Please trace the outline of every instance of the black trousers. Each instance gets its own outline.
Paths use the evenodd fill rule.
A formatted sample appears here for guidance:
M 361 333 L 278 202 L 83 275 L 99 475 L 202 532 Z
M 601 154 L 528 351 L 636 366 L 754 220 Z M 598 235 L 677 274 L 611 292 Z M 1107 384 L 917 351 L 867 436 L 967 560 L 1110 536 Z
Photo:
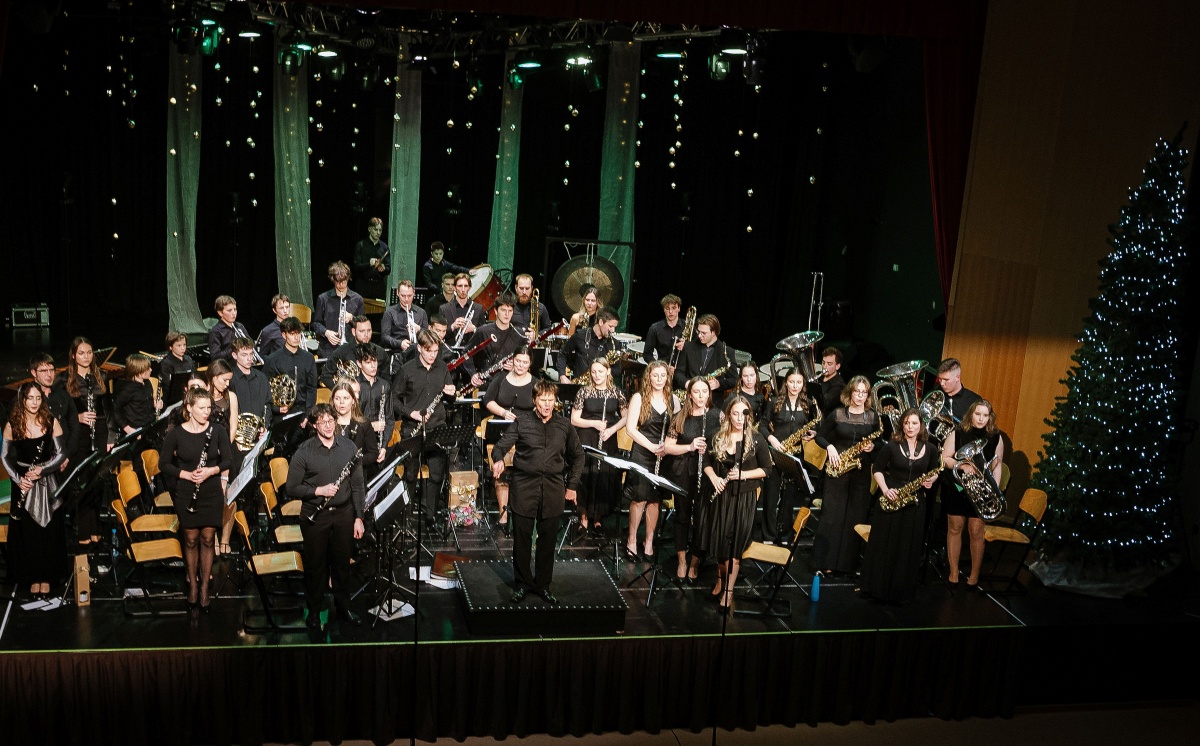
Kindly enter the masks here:
M 412 451 L 412 455 L 405 463 L 405 480 L 409 485 L 409 493 L 415 500 L 420 472 L 419 465 L 428 466 L 429 477 L 419 501 L 422 509 L 429 516 L 435 515 L 438 509 L 444 506 L 442 486 L 445 481 L 448 468 L 448 462 L 445 454 L 440 447 L 427 442 L 418 462 L 418 451 L 421 445 L 420 438 L 413 437 L 401 444 L 402 449 Z
M 552 581 L 555 547 L 561 514 L 547 517 L 537 518 L 515 514 L 510 517 L 513 523 L 513 554 L 515 587 L 530 589 L 537 591 L 548 589 Z M 531 574 L 530 561 L 533 550 L 533 534 L 535 525 L 538 537 L 533 571 Z
M 331 577 L 335 602 L 339 609 L 349 609 L 350 597 L 348 588 L 350 577 L 350 560 L 354 542 L 353 536 L 354 512 L 350 504 L 320 511 L 313 523 L 308 520 L 315 510 L 315 506 L 306 503 L 303 508 L 300 525 L 304 542 L 303 552 L 305 595 L 310 614 L 319 613 L 323 606 L 324 595 Z

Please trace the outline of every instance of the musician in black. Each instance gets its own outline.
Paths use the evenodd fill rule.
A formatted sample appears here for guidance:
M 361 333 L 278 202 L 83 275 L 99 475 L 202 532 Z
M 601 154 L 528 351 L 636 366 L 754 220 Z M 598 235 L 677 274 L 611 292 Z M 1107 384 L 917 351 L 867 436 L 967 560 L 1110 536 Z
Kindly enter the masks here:
M 252 414 L 264 419 L 264 425 L 269 425 L 271 420 L 271 399 L 269 383 L 263 371 L 253 367 L 254 347 L 250 340 L 240 339 L 233 343 L 233 359 L 235 364 L 230 386 L 237 398 L 239 405 L 239 412 Z
M 337 614 L 344 623 L 357 624 L 360 620 L 350 607 L 350 561 L 354 540 L 362 539 L 365 491 L 362 467 L 353 442 L 337 433 L 336 415 L 330 404 L 319 404 L 312 408 L 309 415 L 315 426 L 316 434 L 300 445 L 290 462 L 286 487 L 288 496 L 303 500 L 300 522 L 304 543 L 303 555 L 308 628 L 318 630 L 325 592 L 331 580 Z
M 161 400 L 157 400 L 154 393 L 153 385 L 149 380 L 151 371 L 150 360 L 147 356 L 139 353 L 133 353 L 126 358 L 125 373 L 128 379 L 118 391 L 114 407 L 114 420 L 121 437 L 141 428 L 154 423 L 158 411 L 161 407 Z
M 397 289 L 398 303 L 389 307 L 383 315 L 381 322 L 381 340 L 384 347 L 395 354 L 403 353 L 403 358 L 406 362 L 416 353 L 414 349 L 416 334 L 429 326 L 429 317 L 426 310 L 414 305 L 415 289 L 411 281 L 406 279 L 399 282 Z
M 454 297 L 440 307 L 440 312 L 447 320 L 449 324 L 448 333 L 450 337 L 447 341 L 454 347 L 458 348 L 463 345 L 486 319 L 482 305 L 468 299 L 472 279 L 465 273 L 460 273 L 454 277 Z
M 428 288 L 432 289 L 438 287 L 439 281 L 447 274 L 455 275 L 468 272 L 469 268 L 461 266 L 444 259 L 445 251 L 444 243 L 436 241 L 431 244 L 431 258 L 424 263 L 422 270 L 422 275 Z
M 516 295 L 516 302 L 513 309 L 512 324 L 525 335 L 531 345 L 536 343 L 536 338 L 529 336 L 533 307 L 533 277 L 528 274 L 519 274 L 514 280 L 514 287 Z M 537 307 L 538 313 L 539 334 L 554 326 L 546 305 L 539 300 Z
M 967 515 L 958 509 L 966 502 L 961 499 L 960 487 L 951 470 L 946 468 L 939 477 L 935 492 L 941 507 L 926 512 L 926 528 L 931 550 L 939 553 L 943 548 L 942 537 L 950 534 L 951 515 Z M 963 386 L 961 379 L 961 366 L 959 360 L 948 357 L 938 365 L 936 381 L 945 398 L 942 413 L 947 416 L 959 427 L 971 425 L 962 421 L 970 406 L 982 398 L 977 393 Z M 976 514 L 973 534 L 982 536 L 983 524 Z M 961 536 L 956 535 L 955 540 L 961 541 Z M 941 530 L 944 523 L 947 531 Z M 957 578 L 957 569 L 952 576 Z M 951 509 L 958 511 L 952 514 Z
M 354 318 L 349 327 L 351 331 L 351 338 L 348 342 L 335 348 L 325 362 L 321 371 L 319 382 L 332 389 L 333 382 L 340 371 L 354 368 L 349 363 L 357 364 L 358 351 L 362 345 L 372 344 L 373 335 L 372 324 L 368 316 L 360 315 Z M 377 352 L 377 359 L 381 354 L 384 358 L 383 365 L 390 367 L 390 355 L 381 349 Z
M 292 377 L 296 385 L 296 400 L 290 407 L 273 407 L 273 411 L 279 415 L 284 415 L 293 409 L 310 410 L 315 403 L 317 380 L 315 360 L 311 353 L 300 347 L 302 332 L 301 322 L 294 317 L 290 317 L 281 323 L 284 341 L 284 347 L 272 354 L 265 362 L 263 371 L 268 380 L 282 374 Z
M 359 388 L 359 406 L 377 442 L 377 446 L 384 450 L 390 441 L 395 421 L 392 404 L 392 384 L 380 371 L 379 356 L 384 353 L 376 344 L 369 343 L 358 346 L 357 359 L 360 372 L 358 380 Z
M 956 424 L 962 424 L 965 415 L 970 405 L 981 399 L 980 395 L 973 391 L 964 387 L 961 381 L 961 366 L 959 360 L 952 358 L 947 358 L 938 365 L 937 382 L 945 397 L 943 412 L 951 417 Z
M 436 512 L 441 485 L 446 475 L 447 459 L 437 445 L 424 439 L 426 434 L 447 421 L 443 398 L 454 396 L 455 390 L 450 371 L 439 358 L 441 341 L 432 331 L 426 330 L 418 334 L 418 356 L 404 365 L 404 386 L 399 407 L 403 415 L 403 448 L 411 452 L 419 450 L 405 467 L 405 479 L 410 483 L 410 494 L 416 494 L 415 489 L 420 470 L 417 465 L 422 462 L 428 466 L 429 476 L 421 503 L 430 517 Z
M 108 451 L 110 401 L 107 382 L 90 342 L 85 337 L 75 337 L 69 351 L 69 364 L 61 376 L 65 390 L 74 402 L 80 429 L 70 460 L 77 466 L 95 451 Z M 74 522 L 79 544 L 85 546 L 100 541 L 99 515 L 102 492 L 98 481 L 93 481 L 90 489 L 79 498 L 75 511 Z
M 387 281 L 389 249 L 387 244 L 381 240 L 383 228 L 382 219 L 373 216 L 368 222 L 367 231 L 368 237 L 355 243 L 353 265 L 354 272 L 358 279 L 356 288 L 361 296 L 374 298 L 383 298 L 386 291 Z
M 557 398 L 557 385 L 540 379 L 535 385 L 535 407 L 533 413 L 521 415 L 499 440 L 492 452 L 492 474 L 497 480 L 505 470 L 504 457 L 515 445 L 516 451 L 509 480 L 512 493 L 510 505 L 514 527 L 513 559 L 515 580 L 511 601 L 519 604 L 530 589 L 551 605 L 558 603 L 550 588 L 553 574 L 555 540 L 566 501 L 575 502 L 584 467 L 584 453 L 577 434 L 565 417 L 555 415 L 554 409 Z M 530 562 L 535 525 L 538 537 L 535 565 L 531 573 Z
M 571 376 L 577 376 L 588 371 L 592 361 L 596 359 L 607 359 L 608 355 L 617 350 L 616 340 L 612 337 L 619 323 L 618 314 L 607 306 L 596 311 L 594 323 L 589 327 L 581 329 L 565 343 L 561 353 Z
M 228 359 L 231 355 L 233 339 L 240 336 L 250 338 L 242 323 L 237 322 L 238 311 L 236 299 L 229 295 L 220 295 L 214 302 L 214 309 L 219 320 L 209 331 L 208 341 L 210 360 Z
M 454 297 L 454 282 L 455 274 L 451 273 L 447 273 L 442 276 L 440 286 L 440 293 L 437 289 L 439 286 L 435 285 L 430 286 L 430 296 L 427 300 L 424 309 L 430 318 L 437 314 L 441 314 L 441 309 L 443 305 L 451 301 Z
M 169 404 L 174 404 L 174 399 L 167 401 L 172 389 L 172 381 L 176 375 L 189 376 L 197 367 L 187 351 L 187 336 L 177 331 L 169 331 L 166 336 L 167 351 L 160 363 L 160 383 L 163 399 Z
M 813 384 L 813 395 L 817 400 L 822 412 L 829 413 L 841 405 L 841 393 L 846 384 L 840 372 L 843 360 L 843 354 L 838 348 L 829 346 L 822 353 L 822 370 L 818 381 Z
M 685 341 L 682 336 L 683 332 L 683 323 L 680 318 L 681 300 L 677 295 L 669 294 L 662 298 L 661 303 L 665 318 L 652 323 L 645 336 L 643 357 L 647 363 L 656 360 L 670 360 L 673 350 L 681 350 Z
M 696 340 L 686 340 L 672 379 L 675 388 L 682 388 L 690 378 L 701 376 L 706 378 L 713 392 L 713 401 L 723 401 L 724 393 L 735 386 L 738 376 L 738 371 L 733 358 L 733 353 L 719 337 L 721 329 L 720 322 L 714 314 L 703 314 L 696 319 Z
M 942 505 L 947 518 L 946 549 L 948 568 L 947 581 L 953 589 L 958 587 L 960 573 L 959 566 L 963 528 L 967 529 L 970 558 L 970 573 L 965 583 L 968 589 L 977 591 L 985 546 L 985 524 L 974 502 L 954 475 L 953 469 L 958 463 L 955 458 L 957 450 L 975 441 L 983 441 L 982 459 L 994 484 L 998 487 L 1002 480 L 1004 445 L 1002 434 L 996 424 L 996 417 L 989 401 L 978 398 L 965 409 L 961 423 L 947 437 L 941 451 L 942 462 L 950 476 L 942 486 Z M 961 465 L 963 473 L 978 474 L 977 464 L 968 462 Z
M 444 362 L 448 363 L 453 360 L 458 356 L 449 345 L 446 341 L 446 335 L 448 332 L 448 321 L 439 313 L 435 313 L 430 316 L 430 320 L 428 330 L 433 332 L 440 341 L 440 348 L 439 359 Z
M 806 391 L 805 376 L 799 368 L 793 368 L 786 377 L 782 390 L 768 402 L 759 430 L 771 447 L 780 450 L 783 443 L 803 428 L 807 430 L 793 446 L 788 449 L 788 453 L 800 459 L 803 455 L 803 444 L 815 438 L 815 432 L 806 428 L 815 416 L 813 405 Z M 783 538 L 789 530 L 792 511 L 800 485 L 791 480 L 784 484 L 784 474 L 779 470 L 771 470 L 763 493 L 762 528 L 764 541 L 775 541 Z M 781 513 L 787 518 L 781 524 L 776 517 Z
M 593 326 L 596 321 L 596 314 L 602 305 L 598 289 L 590 284 L 584 284 L 579 287 L 580 301 L 580 309 L 570 317 L 567 333 L 568 337 L 572 337 L 581 330 Z
M 512 371 L 512 356 L 517 350 L 527 347 L 529 341 L 512 323 L 515 300 L 514 296 L 508 293 L 502 293 L 495 303 L 496 321 L 482 324 L 467 344 L 467 349 L 471 349 L 486 339 L 495 339 L 463 365 L 471 375 L 471 384 L 477 387 L 483 384 L 482 374 L 491 369 L 498 361 L 504 361 L 502 367 L 506 371 Z
M 60 472 L 65 472 L 71 464 L 70 454 L 74 453 L 80 434 L 80 422 L 74 401 L 68 394 L 63 383 L 56 380 L 57 373 L 55 369 L 53 356 L 41 352 L 30 359 L 29 368 L 31 375 L 38 384 L 52 415 L 59 421 L 63 434 L 62 449 L 67 456 L 59 468 Z
M 291 302 L 287 295 L 277 294 L 272 298 L 271 306 L 274 317 L 259 333 L 257 340 L 257 349 L 260 355 L 264 359 L 283 346 L 282 332 L 280 326 L 283 320 L 292 315 Z
M 313 309 L 311 326 L 318 336 L 319 345 L 317 354 L 321 357 L 328 357 L 338 345 L 349 342 L 349 326 L 357 315 L 366 315 L 362 296 L 349 288 L 351 273 L 345 262 L 337 261 L 328 266 L 328 276 L 333 285 L 332 289 L 320 294 L 317 298 Z

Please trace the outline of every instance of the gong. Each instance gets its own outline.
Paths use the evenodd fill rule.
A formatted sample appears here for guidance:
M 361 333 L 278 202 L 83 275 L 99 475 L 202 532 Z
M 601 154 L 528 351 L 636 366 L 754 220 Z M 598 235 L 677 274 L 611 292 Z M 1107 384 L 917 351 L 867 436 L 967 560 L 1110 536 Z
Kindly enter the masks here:
M 611 261 L 599 256 L 580 255 L 572 258 L 559 267 L 553 277 L 551 290 L 555 306 L 562 315 L 567 318 L 579 311 L 582 306 L 582 297 L 581 288 L 587 285 L 595 286 L 602 306 L 618 308 L 623 301 L 625 289 L 624 282 L 616 265 Z

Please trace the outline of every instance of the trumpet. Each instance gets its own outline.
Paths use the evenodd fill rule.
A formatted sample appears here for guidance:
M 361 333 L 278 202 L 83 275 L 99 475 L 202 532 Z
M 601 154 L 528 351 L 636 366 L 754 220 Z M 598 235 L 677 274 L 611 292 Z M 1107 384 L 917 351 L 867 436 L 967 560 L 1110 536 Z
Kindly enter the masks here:
M 345 336 L 346 326 L 345 318 L 346 310 L 346 297 L 342 297 L 339 306 L 339 321 L 337 335 L 338 333 L 339 340 L 338 345 L 344 344 L 346 340 L 346 334 Z
M 461 348 L 464 338 L 467 326 L 471 323 L 474 311 L 474 305 L 473 303 L 468 307 L 468 311 L 464 318 L 464 324 L 458 330 L 453 347 L 457 348 Z

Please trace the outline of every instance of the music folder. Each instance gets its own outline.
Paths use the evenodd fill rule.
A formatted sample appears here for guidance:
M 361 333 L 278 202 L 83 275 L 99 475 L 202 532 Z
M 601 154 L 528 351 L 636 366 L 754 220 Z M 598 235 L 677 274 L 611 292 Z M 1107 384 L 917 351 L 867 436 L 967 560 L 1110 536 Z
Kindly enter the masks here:
M 407 484 L 404 480 L 399 480 L 393 488 L 381 499 L 375 502 L 370 508 L 371 516 L 377 525 L 386 522 L 395 510 L 409 503 Z
M 775 466 L 784 476 L 789 476 L 797 482 L 803 481 L 812 495 L 816 491 L 810 480 L 802 461 L 771 446 L 768 446 Z
M 663 489 L 676 495 L 687 496 L 687 491 L 670 480 L 656 474 L 642 466 L 632 461 L 607 454 L 603 450 L 590 446 L 582 446 L 585 454 L 602 461 L 617 469 L 628 472 L 633 471 L 656 487 Z

